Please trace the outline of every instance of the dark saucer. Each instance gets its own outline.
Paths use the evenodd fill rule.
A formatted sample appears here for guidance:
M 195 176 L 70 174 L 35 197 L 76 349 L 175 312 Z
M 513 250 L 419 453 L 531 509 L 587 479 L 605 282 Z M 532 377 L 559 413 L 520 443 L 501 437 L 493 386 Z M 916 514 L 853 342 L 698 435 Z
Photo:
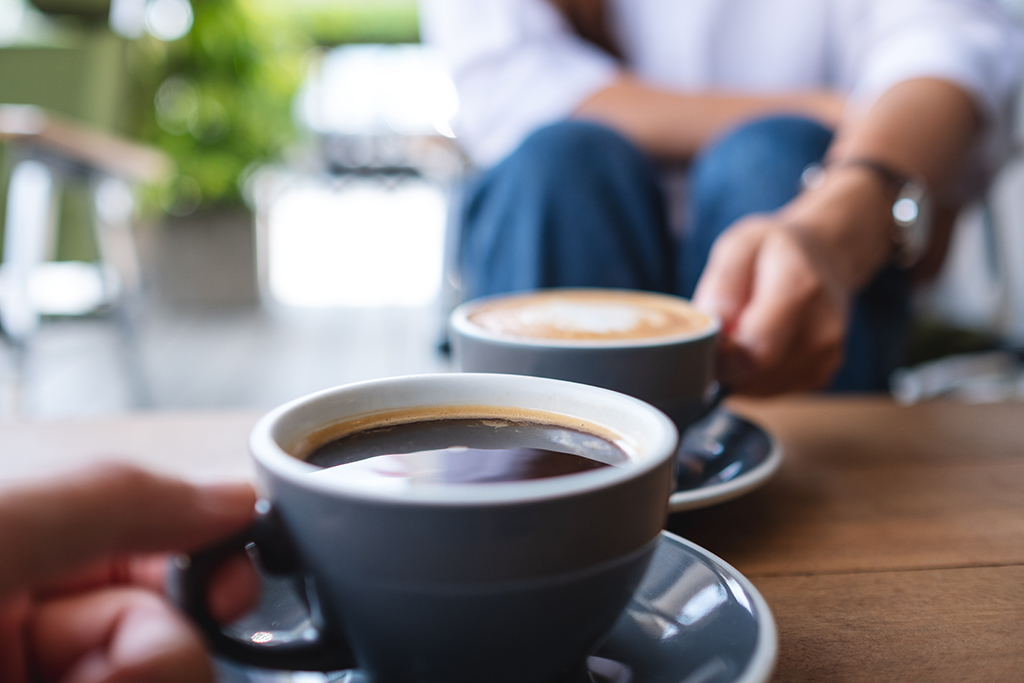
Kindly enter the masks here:
M 778 647 L 774 621 L 765 601 L 745 577 L 709 552 L 669 532 L 663 532 L 650 567 L 643 582 L 602 646 L 587 662 L 592 683 L 761 683 L 768 680 L 773 670 Z M 272 583 L 267 589 L 259 613 L 234 626 L 235 637 L 257 636 L 247 624 L 271 624 L 272 632 L 260 631 L 280 638 L 301 633 L 305 616 L 286 586 Z M 226 663 L 217 664 L 221 683 L 368 683 L 356 670 L 331 673 L 289 673 L 248 670 Z
M 669 506 L 672 512 L 704 507 L 725 501 L 743 494 L 763 484 L 777 469 L 782 459 L 782 450 L 770 434 L 756 424 L 725 409 L 718 408 L 684 432 L 677 457 L 677 489 L 670 497 Z

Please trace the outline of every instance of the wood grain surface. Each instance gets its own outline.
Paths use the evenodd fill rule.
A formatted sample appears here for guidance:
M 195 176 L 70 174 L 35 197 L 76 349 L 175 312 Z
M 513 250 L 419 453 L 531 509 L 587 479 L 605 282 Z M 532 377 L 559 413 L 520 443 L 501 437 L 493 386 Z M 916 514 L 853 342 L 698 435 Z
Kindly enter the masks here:
M 779 624 L 780 650 L 774 681 L 1024 681 L 1024 403 L 972 406 L 941 402 L 903 408 L 883 398 L 811 398 L 733 402 L 730 407 L 768 429 L 783 445 L 786 457 L 777 475 L 757 492 L 715 507 L 672 515 L 667 527 L 714 552 L 745 574 L 763 593 Z
M 779 629 L 780 653 L 774 681 L 899 681 L 1024 682 L 1024 567 L 1014 566 L 766 577 L 754 581 L 773 610 Z

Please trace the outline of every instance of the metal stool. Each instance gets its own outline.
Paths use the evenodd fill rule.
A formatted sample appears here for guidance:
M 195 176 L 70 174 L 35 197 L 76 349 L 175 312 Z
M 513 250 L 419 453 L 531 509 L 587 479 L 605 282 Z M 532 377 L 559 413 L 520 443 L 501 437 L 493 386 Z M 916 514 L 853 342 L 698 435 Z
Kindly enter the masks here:
M 134 343 L 133 317 L 141 287 L 140 266 L 131 224 L 133 210 L 132 183 L 160 181 L 168 175 L 173 165 L 161 152 L 82 126 L 29 105 L 0 105 L 0 142 L 5 143 L 5 157 L 9 167 L 3 257 L 0 263 L 0 328 L 14 351 L 14 379 L 5 400 L 16 412 L 20 410 L 26 355 L 31 340 L 39 328 L 42 315 L 83 315 L 109 308 L 113 313 L 125 345 L 124 363 L 136 404 L 147 405 L 148 394 Z M 72 180 L 88 186 L 99 261 L 95 263 L 51 261 L 57 221 L 57 201 L 64 185 Z M 46 284 L 63 281 L 75 297 L 58 302 L 46 296 Z

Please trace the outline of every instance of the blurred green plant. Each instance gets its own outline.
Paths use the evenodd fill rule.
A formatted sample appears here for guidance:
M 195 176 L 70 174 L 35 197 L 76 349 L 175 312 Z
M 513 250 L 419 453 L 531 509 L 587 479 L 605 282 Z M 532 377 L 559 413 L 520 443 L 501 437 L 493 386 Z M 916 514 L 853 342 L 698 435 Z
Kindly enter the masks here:
M 286 4 L 276 0 L 257 0 L 277 10 L 288 12 L 297 25 L 319 45 L 328 46 L 353 43 L 404 43 L 419 42 L 418 18 L 415 0 L 301 0 L 296 4 Z
M 312 48 L 349 43 L 397 43 L 418 41 L 418 19 L 414 0 L 192 0 L 194 18 L 191 32 L 170 44 L 146 37 L 130 42 L 127 62 L 139 95 L 133 135 L 168 152 L 177 162 L 178 174 L 168 185 L 150 194 L 147 201 L 174 215 L 185 215 L 199 208 L 242 202 L 241 180 L 254 166 L 279 159 L 287 146 L 296 141 L 297 132 L 292 115 L 292 101 L 302 81 Z
M 250 166 L 275 159 L 296 136 L 290 105 L 302 78 L 304 56 L 314 43 L 296 24 L 276 23 L 273 16 L 247 0 L 193 0 L 194 21 L 190 33 L 168 44 L 146 36 L 130 43 L 127 54 L 128 66 L 138 94 L 134 136 L 160 147 L 174 158 L 178 172 L 171 182 L 148 198 L 172 214 L 185 215 L 203 206 L 241 203 L 239 179 Z

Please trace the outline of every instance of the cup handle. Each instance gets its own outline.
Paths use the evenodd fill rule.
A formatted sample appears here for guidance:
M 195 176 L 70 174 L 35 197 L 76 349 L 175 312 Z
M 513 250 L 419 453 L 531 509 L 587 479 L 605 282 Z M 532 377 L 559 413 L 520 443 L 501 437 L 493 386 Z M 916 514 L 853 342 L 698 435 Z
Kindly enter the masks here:
M 296 551 L 276 512 L 264 501 L 259 501 L 256 519 L 249 528 L 229 539 L 171 563 L 167 584 L 170 596 L 201 630 L 213 652 L 242 664 L 271 669 L 307 671 L 333 671 L 354 668 L 355 662 L 347 643 L 336 634 L 328 633 L 321 624 L 310 639 L 298 642 L 263 645 L 238 640 L 225 634 L 209 612 L 206 602 L 207 587 L 211 574 L 229 556 L 245 549 L 251 543 L 256 545 L 261 565 L 269 574 L 301 576 L 301 565 Z
M 703 419 L 716 409 L 717 409 L 724 399 L 725 399 L 732 393 L 732 389 L 729 385 L 723 384 L 715 380 L 709 387 L 704 402 L 697 415 L 692 421 L 694 423 Z

